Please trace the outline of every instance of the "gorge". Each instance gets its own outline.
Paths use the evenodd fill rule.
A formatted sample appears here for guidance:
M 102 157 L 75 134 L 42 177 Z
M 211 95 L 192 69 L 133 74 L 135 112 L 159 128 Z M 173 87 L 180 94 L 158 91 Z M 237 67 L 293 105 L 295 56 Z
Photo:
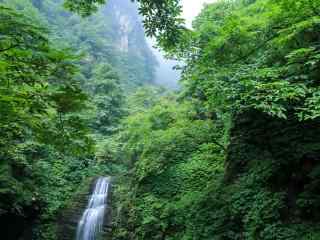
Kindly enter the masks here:
M 0 210 L 1 240 L 288 240 L 320 240 L 320 32 L 320 0 L 216 0 L 206 4 L 190 26 L 190 20 L 186 25 L 181 14 L 186 5 L 193 12 L 201 1 L 168 0 L 0 0 Z M 167 70 L 148 44 L 147 37 L 154 40 L 161 52 L 181 63 L 178 89 L 170 74 L 159 74 L 159 70 Z M 164 82 L 174 90 L 166 88 Z

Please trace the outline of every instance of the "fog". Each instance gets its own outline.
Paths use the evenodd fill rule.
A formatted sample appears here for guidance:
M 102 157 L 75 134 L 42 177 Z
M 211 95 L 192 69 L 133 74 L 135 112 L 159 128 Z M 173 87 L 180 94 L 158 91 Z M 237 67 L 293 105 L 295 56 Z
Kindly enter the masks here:
M 153 47 L 154 45 L 154 41 L 148 38 L 148 42 L 153 52 L 156 57 L 159 64 L 156 70 L 155 82 L 160 85 L 167 87 L 171 89 L 178 89 L 179 87 L 180 72 L 178 70 L 174 70 L 173 67 L 179 64 L 179 62 L 165 58 L 163 53 L 157 49 Z M 205 3 L 211 3 L 216 0 L 182 0 L 183 13 L 182 15 L 186 22 L 186 26 L 190 29 L 192 25 L 192 22 L 202 9 Z
M 174 60 L 168 59 L 165 58 L 163 52 L 153 46 L 155 46 L 155 41 L 152 39 L 146 39 L 149 41 L 147 41 L 150 47 L 158 62 L 158 66 L 156 69 L 155 78 L 154 82 L 158 85 L 166 87 L 170 89 L 178 89 L 179 87 L 180 72 L 178 70 L 174 70 L 173 67 L 179 64 L 179 62 Z

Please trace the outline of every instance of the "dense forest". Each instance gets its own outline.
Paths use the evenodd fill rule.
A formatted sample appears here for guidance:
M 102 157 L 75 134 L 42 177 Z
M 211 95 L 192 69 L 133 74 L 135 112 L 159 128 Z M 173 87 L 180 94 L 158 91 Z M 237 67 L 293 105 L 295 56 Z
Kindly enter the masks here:
M 66 219 L 75 211 L 94 179 L 100 176 L 112 176 L 113 181 L 111 205 L 112 211 L 111 230 L 100 239 L 132 240 L 320 240 L 320 59 L 320 0 L 218 0 L 206 5 L 194 21 L 192 29 L 187 29 L 181 16 L 182 7 L 179 0 L 108 0 L 0 0 L 0 221 L 3 231 L 1 237 L 5 240 L 54 240 L 75 239 L 66 230 Z M 146 35 L 156 39 L 158 46 L 171 58 L 181 61 L 181 87 L 177 92 L 154 85 L 154 74 L 158 64 L 146 41 Z

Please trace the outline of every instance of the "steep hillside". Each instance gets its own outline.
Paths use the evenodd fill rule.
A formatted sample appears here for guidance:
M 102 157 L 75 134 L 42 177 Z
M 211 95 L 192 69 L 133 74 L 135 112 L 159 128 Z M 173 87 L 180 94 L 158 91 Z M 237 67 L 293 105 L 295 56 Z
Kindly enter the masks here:
M 186 31 L 174 49 L 166 49 L 172 54 L 181 58 L 186 64 L 183 70 L 183 87 L 179 97 L 161 97 L 147 108 L 128 117 L 120 137 L 124 161 L 128 166 L 128 174 L 124 176 L 123 183 L 117 193 L 120 199 L 119 213 L 115 219 L 115 239 L 196 240 L 320 240 L 320 222 L 319 159 L 320 147 L 319 131 L 320 73 L 319 20 L 320 1 L 304 0 L 221 0 L 206 6 L 193 24 L 194 31 Z
M 179 0 L 137 0 L 147 33 L 155 38 L 167 53 L 184 63 L 182 67 L 182 88 L 177 92 L 170 92 L 150 85 L 156 63 L 146 43 L 137 10 L 129 1 L 111 0 L 105 5 L 103 0 L 1 0 L 0 9 L 0 127 L 0 223 L 4 230 L 0 238 L 7 240 L 54 240 L 73 237 L 78 219 L 84 209 L 92 180 L 98 176 L 115 175 L 112 190 L 112 226 L 107 225 L 113 240 L 314 240 L 320 239 L 320 60 L 320 0 L 222 0 L 206 5 L 193 24 L 193 30 L 184 28 Z M 97 190 L 92 196 L 99 204 L 88 205 L 86 213 L 102 217 L 110 179 L 103 177 L 93 184 Z M 86 221 L 90 226 L 80 231 L 81 235 L 96 224 L 102 226 L 101 217 L 98 221 Z M 71 11 L 87 17 L 82 19 Z
M 69 200 L 82 182 L 93 176 L 110 173 L 111 166 L 103 163 L 106 159 L 97 159 L 97 150 L 111 134 L 117 131 L 120 120 L 126 113 L 125 106 L 125 98 L 140 85 L 152 83 L 154 70 L 156 63 L 145 39 L 143 27 L 135 4 L 128 0 L 112 0 L 93 16 L 86 18 L 82 18 L 63 9 L 63 0 L 1 0 L 0 5 L 1 33 L 0 46 L 1 79 L 0 86 L 0 130 L 1 134 L 0 149 L 2 161 L 0 165 L 0 222 L 5 230 L 2 235 L 4 239 L 12 240 L 22 238 L 54 239 L 56 235 L 56 219 L 65 205 L 70 204 Z

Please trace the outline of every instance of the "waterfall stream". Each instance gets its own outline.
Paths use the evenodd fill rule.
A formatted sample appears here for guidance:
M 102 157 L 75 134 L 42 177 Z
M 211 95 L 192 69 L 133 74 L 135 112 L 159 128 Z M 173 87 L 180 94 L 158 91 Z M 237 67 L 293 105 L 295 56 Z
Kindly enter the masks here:
M 90 198 L 87 206 L 78 224 L 77 231 L 77 235 L 76 240 L 96 240 L 98 236 L 102 231 L 105 212 L 107 205 L 108 190 L 110 182 L 110 179 L 106 177 L 99 177 L 95 184 L 94 190 Z

